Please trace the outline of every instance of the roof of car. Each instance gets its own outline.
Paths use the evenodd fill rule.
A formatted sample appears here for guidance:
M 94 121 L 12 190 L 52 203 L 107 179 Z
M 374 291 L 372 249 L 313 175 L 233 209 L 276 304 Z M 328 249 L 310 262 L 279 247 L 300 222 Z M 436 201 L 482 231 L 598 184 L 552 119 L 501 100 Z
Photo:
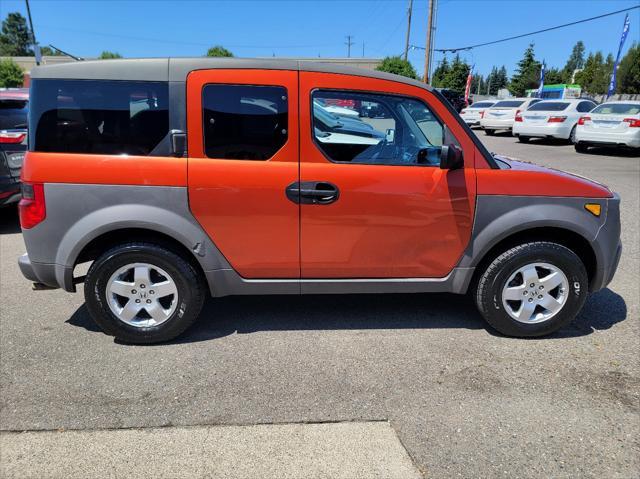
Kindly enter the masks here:
M 431 90 L 431 87 L 419 81 L 389 73 L 354 67 L 349 67 L 312 60 L 223 58 L 209 57 L 198 57 L 194 58 L 161 58 L 117 59 L 75 62 L 33 67 L 30 76 L 34 79 L 85 79 L 108 80 L 152 81 L 184 82 L 190 71 L 208 69 L 251 69 L 292 70 L 331 73 L 377 78 L 400 82 Z
M 615 101 L 607 101 L 604 103 L 602 104 L 640 104 L 640 101 L 636 100 L 617 100 Z

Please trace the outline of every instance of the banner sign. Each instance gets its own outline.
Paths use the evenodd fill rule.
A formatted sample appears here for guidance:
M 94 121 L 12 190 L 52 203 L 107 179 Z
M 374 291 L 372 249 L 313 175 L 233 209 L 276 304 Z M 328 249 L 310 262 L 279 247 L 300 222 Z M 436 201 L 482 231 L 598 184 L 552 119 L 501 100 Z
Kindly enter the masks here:
M 472 80 L 472 73 L 475 65 L 471 65 L 473 66 L 470 68 L 466 83 L 465 91 L 465 95 L 464 98 L 466 106 L 469 106 L 469 99 Z
M 544 59 L 541 67 L 539 87 L 537 91 L 536 96 L 538 98 L 542 98 L 542 94 L 544 83 L 545 71 L 546 65 Z
M 617 55 L 616 59 L 614 63 L 613 70 L 610 79 L 609 88 L 607 94 L 607 98 L 608 98 L 615 93 L 616 87 L 617 77 L 616 79 L 617 68 L 625 41 L 629 31 L 630 23 L 628 14 L 626 14 L 621 38 Z

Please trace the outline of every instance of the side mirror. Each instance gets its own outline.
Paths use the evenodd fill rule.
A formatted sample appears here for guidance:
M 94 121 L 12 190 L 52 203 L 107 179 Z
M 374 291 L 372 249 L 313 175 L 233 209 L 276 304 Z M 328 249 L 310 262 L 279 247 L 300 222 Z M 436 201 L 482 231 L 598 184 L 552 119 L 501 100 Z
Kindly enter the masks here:
M 387 129 L 386 132 L 385 139 L 387 143 L 393 143 L 395 139 L 395 129 Z
M 185 156 L 186 152 L 186 133 L 180 130 L 170 130 L 171 155 L 177 157 L 181 157 Z
M 453 144 L 451 144 L 442 146 L 440 157 L 440 168 L 450 170 L 459 169 L 463 167 L 464 163 L 463 153 L 460 148 Z

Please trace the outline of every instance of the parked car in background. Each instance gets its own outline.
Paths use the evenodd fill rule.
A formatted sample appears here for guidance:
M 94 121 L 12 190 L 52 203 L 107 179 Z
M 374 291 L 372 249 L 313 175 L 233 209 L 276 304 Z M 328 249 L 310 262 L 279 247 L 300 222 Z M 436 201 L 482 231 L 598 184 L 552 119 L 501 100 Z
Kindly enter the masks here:
M 437 92 L 438 91 L 445 97 L 458 113 L 466 106 L 464 96 L 452 90 L 441 88 L 436 88 Z
M 640 149 L 640 101 L 613 101 L 599 105 L 588 114 L 581 117 L 578 122 L 575 135 L 575 149 L 579 152 L 586 152 L 590 146 L 616 146 Z
M 480 125 L 487 135 L 493 135 L 496 130 L 512 130 L 516 115 L 525 110 L 530 106 L 543 100 L 536 98 L 514 98 L 499 101 L 485 111 L 480 121 Z
M 517 137 L 520 142 L 527 142 L 531 137 L 544 138 L 554 138 L 568 140 L 573 144 L 577 123 L 581 116 L 596 107 L 596 103 L 590 100 L 576 99 L 578 100 L 543 100 L 532 105 L 524 111 L 516 114 L 513 127 L 513 135 Z
M 207 295 L 304 294 L 470 292 L 482 316 L 498 331 L 511 336 L 541 336 L 557 330 L 576 318 L 590 292 L 600 290 L 612 280 L 621 254 L 619 197 L 605 186 L 574 175 L 492 155 L 466 125 L 444 97 L 422 82 L 381 72 L 309 62 L 207 58 L 158 58 L 138 60 L 85 61 L 31 69 L 30 141 L 24 167 L 20 220 L 27 252 L 18 261 L 22 274 L 39 289 L 61 288 L 72 293 L 83 280 L 88 313 L 105 332 L 131 343 L 156 343 L 177 337 L 197 319 Z M 326 104 L 369 105 L 376 115 L 362 119 L 337 117 L 323 109 Z M 76 266 L 91 263 L 85 276 Z
M 27 146 L 28 89 L 23 89 L 0 90 L 0 207 L 17 203 L 20 198 L 20 173 Z
M 461 110 L 460 114 L 466 124 L 470 126 L 475 126 L 479 125 L 481 119 L 486 109 L 487 109 L 494 105 L 498 100 L 484 100 L 472 104 L 465 108 Z

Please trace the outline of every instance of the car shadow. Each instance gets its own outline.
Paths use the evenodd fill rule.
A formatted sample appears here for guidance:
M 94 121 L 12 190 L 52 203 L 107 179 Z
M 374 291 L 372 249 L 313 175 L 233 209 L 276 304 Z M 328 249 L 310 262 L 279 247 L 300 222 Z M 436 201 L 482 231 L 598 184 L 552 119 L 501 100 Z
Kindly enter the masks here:
M 534 144 L 549 146 L 567 146 L 571 145 L 567 140 L 556 138 L 531 138 L 527 143 L 536 145 Z
M 189 343 L 212 340 L 234 334 L 248 334 L 260 331 L 411 329 L 442 329 L 446 328 L 479 330 L 484 329 L 491 335 L 502 336 L 484 322 L 470 297 L 450 294 L 386 294 L 370 295 L 357 295 L 259 296 L 240 296 L 212 299 L 207 301 L 199 319 L 187 332 L 169 344 Z M 626 318 L 627 312 L 626 304 L 621 296 L 607 289 L 591 296 L 580 315 L 573 323 L 554 334 L 542 339 L 567 338 L 588 335 L 595 331 L 608 329 Z M 84 304 L 65 322 L 92 332 L 101 331 L 91 319 Z
M 17 209 L 14 205 L 4 207 L 0 208 L 0 235 L 5 234 L 13 234 L 20 233 L 21 231 L 19 219 Z
M 626 157 L 633 158 L 640 157 L 640 149 L 621 148 L 611 147 L 591 147 L 586 151 L 581 153 L 581 154 L 601 156 L 613 156 Z

